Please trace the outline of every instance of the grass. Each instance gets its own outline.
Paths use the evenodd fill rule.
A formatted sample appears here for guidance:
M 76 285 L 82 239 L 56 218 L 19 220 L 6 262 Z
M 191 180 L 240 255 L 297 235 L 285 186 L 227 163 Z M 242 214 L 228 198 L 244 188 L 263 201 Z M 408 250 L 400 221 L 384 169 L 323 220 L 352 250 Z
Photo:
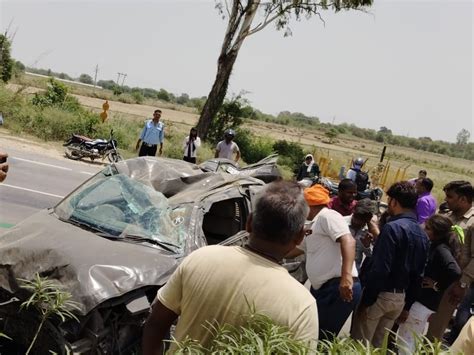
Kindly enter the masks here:
M 211 336 L 209 344 L 203 346 L 197 341 L 188 337 L 180 341 L 174 339 L 170 342 L 175 346 L 175 354 L 227 354 L 244 355 L 248 354 L 275 355 L 298 354 L 302 355 L 309 354 L 353 355 L 357 354 L 378 355 L 394 355 L 398 353 L 389 347 L 389 333 L 388 331 L 380 348 L 372 347 L 368 342 L 358 341 L 347 337 L 337 338 L 331 341 L 327 340 L 309 343 L 295 339 L 289 329 L 276 323 L 269 317 L 251 310 L 249 314 L 242 317 L 242 325 L 219 324 L 215 322 L 204 325 Z M 414 354 L 421 355 L 436 355 L 451 353 L 439 341 L 431 342 L 423 337 L 416 337 Z

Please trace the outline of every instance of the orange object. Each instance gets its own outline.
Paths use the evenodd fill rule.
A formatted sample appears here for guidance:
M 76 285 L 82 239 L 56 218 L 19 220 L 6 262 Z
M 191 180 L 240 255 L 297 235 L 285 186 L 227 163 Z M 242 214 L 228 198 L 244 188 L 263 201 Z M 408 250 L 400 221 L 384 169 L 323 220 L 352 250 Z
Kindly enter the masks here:
M 108 115 L 105 111 L 101 113 L 100 112 L 100 117 L 103 123 L 104 122 L 107 120 L 108 116 Z
M 317 184 L 316 184 L 311 187 L 305 189 L 304 191 L 304 195 L 305 199 L 309 206 L 326 205 L 330 202 L 329 191 L 321 185 Z

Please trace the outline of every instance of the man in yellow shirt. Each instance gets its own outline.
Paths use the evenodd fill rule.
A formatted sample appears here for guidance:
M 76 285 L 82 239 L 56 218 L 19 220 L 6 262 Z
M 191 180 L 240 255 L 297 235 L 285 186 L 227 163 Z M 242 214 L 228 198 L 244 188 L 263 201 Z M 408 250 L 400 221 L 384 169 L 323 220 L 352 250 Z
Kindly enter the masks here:
M 150 315 L 145 325 L 143 339 L 143 355 L 160 354 L 162 342 L 174 321 L 179 317 L 174 336 L 176 340 L 181 341 L 187 336 L 198 341 L 203 346 L 209 345 L 212 336 L 205 327 L 207 322 L 216 322 L 238 326 L 243 323 L 243 316 L 250 313 L 249 304 L 259 313 L 267 315 L 278 324 L 288 327 L 296 339 L 310 342 L 318 338 L 318 319 L 316 302 L 307 289 L 292 277 L 288 273 L 279 263 L 287 253 L 301 243 L 305 234 L 304 224 L 305 218 L 308 214 L 308 208 L 301 189 L 295 182 L 275 182 L 266 186 L 257 197 L 253 211 L 247 222 L 246 228 L 250 235 L 248 244 L 244 247 L 208 246 L 195 251 L 185 258 L 164 287 L 159 290 Z

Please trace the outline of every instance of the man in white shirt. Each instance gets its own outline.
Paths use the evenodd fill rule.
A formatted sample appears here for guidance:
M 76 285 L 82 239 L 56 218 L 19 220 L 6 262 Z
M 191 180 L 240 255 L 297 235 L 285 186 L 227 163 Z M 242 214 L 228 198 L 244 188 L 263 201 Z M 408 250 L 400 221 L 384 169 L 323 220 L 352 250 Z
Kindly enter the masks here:
M 205 329 L 209 322 L 217 321 L 220 325 L 229 324 L 237 327 L 243 324 L 245 315 L 249 315 L 252 307 L 258 313 L 265 314 L 278 324 L 287 327 L 296 340 L 314 343 L 318 335 L 318 319 L 316 302 L 307 289 L 289 274 L 279 263 L 289 251 L 293 250 L 304 238 L 304 224 L 308 209 L 301 188 L 296 183 L 279 181 L 266 185 L 257 196 L 254 209 L 247 222 L 246 228 L 249 233 L 249 243 L 243 247 L 214 245 L 198 249 L 185 258 L 166 284 L 159 290 L 150 315 L 144 329 L 142 350 L 144 355 L 161 354 L 160 349 L 164 338 L 173 322 L 179 317 L 173 337 L 178 341 L 182 341 L 188 336 L 206 348 L 212 340 L 212 333 Z M 172 343 L 169 353 L 173 353 L 176 349 Z
M 355 241 L 343 216 L 336 211 L 326 208 L 330 200 L 328 190 L 318 184 L 304 190 L 305 199 L 310 208 L 307 220 L 312 220 L 311 234 L 293 251 L 286 256 L 293 257 L 306 252 L 306 269 L 311 285 L 311 292 L 317 301 L 320 330 L 318 339 L 331 339 L 339 333 L 345 322 L 358 303 L 361 295 L 361 286 L 357 277 L 358 275 L 354 262 L 355 254 Z
M 234 152 L 236 154 L 235 159 L 237 163 L 240 158 L 240 150 L 237 144 L 233 140 L 235 136 L 235 131 L 232 129 L 225 130 L 224 139 L 217 144 L 215 158 L 225 158 L 230 160 L 234 160 L 233 159 Z

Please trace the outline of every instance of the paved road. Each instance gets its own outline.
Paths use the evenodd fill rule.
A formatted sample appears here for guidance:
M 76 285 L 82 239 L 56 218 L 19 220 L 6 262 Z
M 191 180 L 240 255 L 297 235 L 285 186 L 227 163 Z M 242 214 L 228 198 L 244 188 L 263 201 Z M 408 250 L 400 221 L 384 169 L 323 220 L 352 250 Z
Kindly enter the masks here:
M 35 153 L 27 153 L 21 150 L 16 150 L 6 146 L 1 148 L 9 154 L 8 162 L 10 167 L 7 179 L 0 186 L 0 231 L 17 223 L 41 209 L 54 206 L 62 198 L 102 168 L 102 165 L 92 166 L 88 164 L 49 157 Z

